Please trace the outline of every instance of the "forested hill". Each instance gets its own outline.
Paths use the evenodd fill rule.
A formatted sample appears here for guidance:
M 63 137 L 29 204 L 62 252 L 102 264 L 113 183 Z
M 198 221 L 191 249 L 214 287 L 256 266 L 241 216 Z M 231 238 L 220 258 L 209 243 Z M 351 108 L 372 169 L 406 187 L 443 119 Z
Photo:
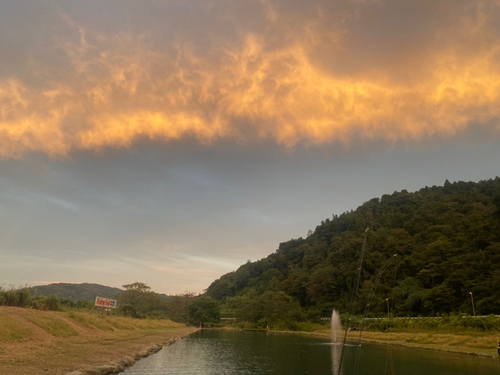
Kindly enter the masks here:
M 279 310 L 276 304 L 281 303 L 292 316 L 284 317 L 314 320 L 321 316 L 328 316 L 333 308 L 345 311 L 356 276 L 356 268 L 366 231 L 367 240 L 360 287 L 358 312 L 362 311 L 378 272 L 395 253 L 399 255 L 383 275 L 370 309 L 376 314 L 387 314 L 387 297 L 392 312 L 400 316 L 430 315 L 453 312 L 472 313 L 471 291 L 475 300 L 476 314 L 500 314 L 500 178 L 478 182 L 445 182 L 444 186 L 425 187 L 413 194 L 405 190 L 369 200 L 356 209 L 322 221 L 312 234 L 280 244 L 276 252 L 261 260 L 244 264 L 236 271 L 224 275 L 209 286 L 206 294 L 224 303 L 243 319 L 250 320 L 267 319 Z
M 122 289 L 93 283 L 54 283 L 49 285 L 36 286 L 29 288 L 31 295 L 35 297 L 38 296 L 49 296 L 54 295 L 60 298 L 68 299 L 74 302 L 81 301 L 95 301 L 96 296 L 114 299 L 120 294 L 126 291 Z M 156 294 L 163 300 L 168 300 L 170 297 L 165 294 Z
M 78 284 L 72 283 L 53 283 L 53 284 L 31 287 L 30 292 L 32 296 L 49 296 L 54 295 L 60 298 L 63 298 L 71 300 L 75 302 L 80 301 L 94 301 L 97 296 L 114 299 L 119 294 L 125 291 L 121 289 L 92 283 L 82 283 Z

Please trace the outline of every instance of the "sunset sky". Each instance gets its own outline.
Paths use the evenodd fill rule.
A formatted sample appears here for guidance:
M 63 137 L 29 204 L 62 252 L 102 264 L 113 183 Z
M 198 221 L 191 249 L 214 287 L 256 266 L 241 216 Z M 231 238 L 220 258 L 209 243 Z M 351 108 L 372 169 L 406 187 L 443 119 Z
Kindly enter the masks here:
M 113 286 L 140 281 L 163 293 L 201 292 L 214 280 L 246 263 L 274 253 L 280 242 L 304 236 L 324 219 L 354 208 L 372 198 L 403 189 L 411 191 L 449 181 L 480 181 L 500 174 L 500 0 L 469 1 L 455 0 L 262 0 L 80 1 L 0 1 L 0 285 L 35 285 L 56 282 L 90 282 Z

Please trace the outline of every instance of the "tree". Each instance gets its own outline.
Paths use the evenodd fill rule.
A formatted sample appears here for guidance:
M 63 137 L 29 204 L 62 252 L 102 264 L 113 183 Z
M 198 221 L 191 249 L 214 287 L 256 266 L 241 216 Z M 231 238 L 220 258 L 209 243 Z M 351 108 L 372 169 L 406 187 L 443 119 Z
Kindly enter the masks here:
M 186 291 L 182 294 L 179 294 L 170 298 L 170 300 L 168 303 L 168 314 L 171 319 L 176 322 L 187 323 L 189 320 L 189 305 L 196 295 L 194 292 Z
M 218 302 L 214 299 L 210 297 L 199 297 L 192 302 L 189 306 L 189 317 L 191 322 L 195 324 L 199 322 L 203 322 L 216 323 L 220 322 L 220 306 Z
M 147 293 L 151 292 L 151 288 L 146 284 L 141 282 L 134 282 L 136 283 L 122 285 L 122 286 L 125 290 L 130 292 Z
M 129 315 L 135 317 L 142 317 L 151 313 L 161 311 L 166 311 L 166 303 L 154 292 L 151 289 L 147 284 L 140 282 L 136 282 L 132 284 L 127 284 L 122 286 L 126 291 L 117 296 L 117 299 L 120 306 L 120 310 L 126 315 Z

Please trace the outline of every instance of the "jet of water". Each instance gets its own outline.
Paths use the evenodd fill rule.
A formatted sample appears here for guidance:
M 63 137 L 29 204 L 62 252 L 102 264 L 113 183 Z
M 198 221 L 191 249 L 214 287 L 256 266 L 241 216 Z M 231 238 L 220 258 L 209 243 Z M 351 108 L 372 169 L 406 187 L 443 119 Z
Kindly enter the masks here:
M 331 322 L 331 337 L 333 344 L 337 344 L 337 335 L 338 331 L 340 334 L 341 326 L 341 321 L 339 313 L 335 310 L 332 311 Z

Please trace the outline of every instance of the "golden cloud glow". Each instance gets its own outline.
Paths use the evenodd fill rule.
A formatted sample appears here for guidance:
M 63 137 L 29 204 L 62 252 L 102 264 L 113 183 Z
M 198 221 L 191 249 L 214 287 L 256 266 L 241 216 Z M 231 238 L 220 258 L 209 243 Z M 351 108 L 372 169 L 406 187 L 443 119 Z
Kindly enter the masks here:
M 300 142 L 319 144 L 339 141 L 348 145 L 352 138 L 383 139 L 390 142 L 452 136 L 473 123 L 485 123 L 500 117 L 500 44 L 495 37 L 487 40 L 486 21 L 478 16 L 479 22 L 462 25 L 467 35 L 485 36 L 483 45 L 477 47 L 474 54 L 464 55 L 457 44 L 449 42 L 445 48 L 433 50 L 422 62 L 421 78 L 406 81 L 393 79 L 390 69 L 363 75 L 338 74 L 320 67 L 311 56 L 311 40 L 318 40 L 310 33 L 320 33 L 320 27 L 308 28 L 304 37 L 271 49 L 264 36 L 249 32 L 243 35 L 239 43 L 216 43 L 202 54 L 188 43 L 179 43 L 169 52 L 158 52 L 130 35 L 109 36 L 92 35 L 92 43 L 83 29 L 71 24 L 81 35 L 78 43 L 61 42 L 60 46 L 70 63 L 69 75 L 48 79 L 43 89 L 14 77 L 0 79 L 0 155 L 4 157 L 19 157 L 29 151 L 44 152 L 53 157 L 64 155 L 74 149 L 96 149 L 104 147 L 127 147 L 140 137 L 169 140 L 193 137 L 206 144 L 218 139 L 227 139 L 244 142 L 266 139 L 291 147 Z M 269 7 L 266 18 L 272 23 L 278 22 L 279 16 Z

